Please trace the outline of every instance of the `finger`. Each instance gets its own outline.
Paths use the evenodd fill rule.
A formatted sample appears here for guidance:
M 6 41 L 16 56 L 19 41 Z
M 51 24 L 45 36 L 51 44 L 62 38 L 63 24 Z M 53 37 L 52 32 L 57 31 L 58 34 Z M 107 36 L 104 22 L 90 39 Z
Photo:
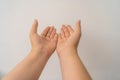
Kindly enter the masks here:
M 81 21 L 79 19 L 76 24 L 75 31 L 77 32 L 81 32 Z
M 56 29 L 54 28 L 52 31 L 51 35 L 50 36 L 51 39 L 54 38 L 54 37 L 56 33 Z
M 62 39 L 61 32 L 60 34 L 59 32 L 58 37 L 59 40 Z
M 49 32 L 48 30 L 47 37 L 51 38 L 50 37 L 52 32 L 54 28 L 55 27 L 50 27 Z
M 65 33 L 63 29 L 63 27 L 66 25 L 62 25 L 61 32 L 61 37 L 64 38 L 65 38 Z
M 38 23 L 37 19 L 35 19 L 31 29 L 31 34 L 36 34 L 37 32 Z
M 41 34 L 42 36 L 46 37 L 47 34 L 50 28 L 51 27 L 46 27 L 48 28 L 45 28 Z
M 70 33 L 74 32 L 73 28 L 69 25 L 67 25 L 67 28 L 69 32 Z
M 70 34 L 68 28 L 65 26 L 63 26 L 63 30 L 65 34 L 65 37 L 69 37 Z
M 58 40 L 58 34 L 56 32 L 55 35 L 53 39 L 56 41 Z

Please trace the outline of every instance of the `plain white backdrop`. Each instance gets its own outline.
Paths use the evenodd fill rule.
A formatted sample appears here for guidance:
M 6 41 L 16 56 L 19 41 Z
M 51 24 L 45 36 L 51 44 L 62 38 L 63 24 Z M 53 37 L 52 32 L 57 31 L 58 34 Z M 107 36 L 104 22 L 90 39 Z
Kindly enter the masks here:
M 120 0 L 0 0 L 0 78 L 2 77 L 6 74 L 28 54 L 31 48 L 29 38 L 29 32 L 34 19 L 38 19 L 39 23 L 39 27 L 38 32 L 39 34 L 46 26 L 50 25 L 54 25 L 57 29 L 58 33 L 60 30 L 60 28 L 62 24 L 69 24 L 73 26 L 74 29 L 75 23 L 78 19 L 81 19 L 82 25 L 82 37 L 80 41 L 79 48 L 78 47 L 80 57 L 88 70 L 93 79 L 94 80 L 120 80 L 120 30 Z M 62 80 L 61 72 L 58 58 L 56 53 L 55 51 L 53 55 L 52 55 L 43 71 L 42 76 L 41 74 L 40 80 Z

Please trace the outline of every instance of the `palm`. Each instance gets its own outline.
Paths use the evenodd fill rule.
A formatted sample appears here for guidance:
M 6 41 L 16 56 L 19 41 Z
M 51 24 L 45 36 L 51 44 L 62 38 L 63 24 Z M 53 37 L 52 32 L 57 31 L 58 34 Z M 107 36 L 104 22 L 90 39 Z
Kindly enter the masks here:
M 77 48 L 77 44 L 78 45 L 81 34 L 80 27 L 80 23 L 79 21 L 76 25 L 76 27 L 74 31 L 71 27 L 71 26 L 68 25 L 68 26 L 63 25 L 59 36 L 57 46 L 57 50 L 58 54 L 62 52 L 60 51 L 63 51 L 67 49 L 68 48 Z
M 52 54 L 53 53 L 56 47 L 57 41 L 57 36 L 55 28 L 51 27 L 47 27 L 42 33 L 43 34 L 39 35 L 35 32 L 37 32 L 37 23 L 35 23 L 32 28 L 30 38 L 32 45 L 32 47 L 38 51 L 42 48 L 42 51 L 47 52 L 45 53 Z

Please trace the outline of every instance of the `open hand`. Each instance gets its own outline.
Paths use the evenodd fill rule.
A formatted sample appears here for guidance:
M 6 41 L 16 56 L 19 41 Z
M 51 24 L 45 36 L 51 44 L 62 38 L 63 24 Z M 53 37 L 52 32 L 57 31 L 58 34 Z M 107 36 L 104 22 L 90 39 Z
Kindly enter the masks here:
M 44 30 L 41 34 L 40 36 L 37 32 L 38 22 L 39 21 L 35 20 L 30 33 L 30 39 L 32 47 L 32 50 L 37 52 L 41 54 L 44 53 L 46 53 L 50 55 L 53 53 L 56 48 L 58 36 L 57 37 L 56 29 L 53 27 L 49 26 L 46 28 Z
M 76 26 L 74 30 L 73 30 L 71 26 L 69 24 L 68 26 L 62 25 L 61 31 L 58 38 L 57 49 L 57 51 L 58 55 L 64 52 L 64 51 L 72 49 L 77 50 L 77 48 L 81 35 L 81 27 L 80 22 L 79 20 L 76 24 Z

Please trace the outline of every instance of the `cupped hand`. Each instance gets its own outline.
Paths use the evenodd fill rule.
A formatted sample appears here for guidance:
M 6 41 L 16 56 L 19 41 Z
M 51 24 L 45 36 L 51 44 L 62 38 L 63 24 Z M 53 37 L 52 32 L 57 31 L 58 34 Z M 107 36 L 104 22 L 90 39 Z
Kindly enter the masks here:
M 72 49 L 77 50 L 77 48 L 81 35 L 81 24 L 79 20 L 76 24 L 76 26 L 74 30 L 72 28 L 70 25 L 64 26 L 66 25 L 62 25 L 61 31 L 58 38 L 57 49 L 56 48 L 58 55 L 59 55 L 65 51 L 67 50 L 71 50 Z
M 31 29 L 30 35 L 30 39 L 32 47 L 32 50 L 39 53 L 48 53 L 46 54 L 51 55 L 54 51 L 56 48 L 58 36 L 57 37 L 56 29 L 54 27 L 50 26 L 49 26 L 43 30 L 43 32 L 39 35 L 37 32 L 38 22 L 39 21 L 35 20 L 33 25 Z

